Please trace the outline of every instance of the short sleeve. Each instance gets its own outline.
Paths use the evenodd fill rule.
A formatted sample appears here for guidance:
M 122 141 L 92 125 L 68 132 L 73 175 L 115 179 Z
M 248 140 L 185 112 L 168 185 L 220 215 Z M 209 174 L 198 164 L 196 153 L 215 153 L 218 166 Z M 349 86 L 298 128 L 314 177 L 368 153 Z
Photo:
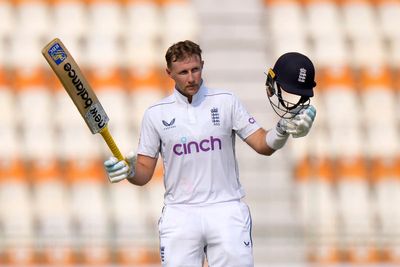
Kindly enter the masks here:
M 150 111 L 148 110 L 147 110 L 144 115 L 142 121 L 140 133 L 139 143 L 137 153 L 138 154 L 149 156 L 154 158 L 158 157 L 158 155 L 160 151 L 160 144 L 161 142 L 159 134 L 153 123 L 151 119 Z
M 244 106 L 235 95 L 232 98 L 233 103 L 232 104 L 232 113 L 233 129 L 238 135 L 241 139 L 245 139 L 250 135 L 260 128 L 260 127 L 253 117 L 248 112 Z

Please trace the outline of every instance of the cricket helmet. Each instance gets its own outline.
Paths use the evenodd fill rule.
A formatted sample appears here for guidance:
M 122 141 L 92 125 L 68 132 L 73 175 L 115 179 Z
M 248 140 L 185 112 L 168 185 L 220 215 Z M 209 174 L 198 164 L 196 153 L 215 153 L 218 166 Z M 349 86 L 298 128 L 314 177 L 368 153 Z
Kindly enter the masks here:
M 276 62 L 273 68 L 268 70 L 266 82 L 267 92 L 271 106 L 278 115 L 283 118 L 291 118 L 298 114 L 302 109 L 308 107 L 311 98 L 314 94 L 313 89 L 316 85 L 315 78 L 315 69 L 311 60 L 306 56 L 297 52 L 289 52 L 280 56 Z

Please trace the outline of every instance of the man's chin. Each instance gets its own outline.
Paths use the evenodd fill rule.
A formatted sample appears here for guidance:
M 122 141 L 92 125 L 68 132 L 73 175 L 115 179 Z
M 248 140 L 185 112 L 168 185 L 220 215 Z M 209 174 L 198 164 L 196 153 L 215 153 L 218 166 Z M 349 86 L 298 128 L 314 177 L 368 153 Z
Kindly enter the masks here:
M 187 88 L 186 86 L 186 91 L 194 94 L 198 92 L 199 88 L 198 86 L 188 86 Z

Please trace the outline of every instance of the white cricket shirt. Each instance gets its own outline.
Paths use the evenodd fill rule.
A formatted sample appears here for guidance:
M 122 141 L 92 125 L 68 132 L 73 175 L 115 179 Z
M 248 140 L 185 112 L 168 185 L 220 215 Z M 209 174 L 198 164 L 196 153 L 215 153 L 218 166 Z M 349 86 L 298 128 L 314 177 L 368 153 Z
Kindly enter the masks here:
M 188 99 L 175 89 L 173 94 L 165 98 L 147 109 L 143 117 L 139 144 L 137 153 L 155 158 L 161 153 L 164 166 L 164 182 L 165 190 L 164 200 L 165 204 L 206 204 L 236 200 L 244 197 L 244 191 L 240 183 L 238 166 L 235 154 L 235 137 L 236 133 L 243 140 L 260 128 L 253 118 L 235 96 L 228 91 L 211 89 L 202 85 L 197 94 L 193 96 L 191 104 Z

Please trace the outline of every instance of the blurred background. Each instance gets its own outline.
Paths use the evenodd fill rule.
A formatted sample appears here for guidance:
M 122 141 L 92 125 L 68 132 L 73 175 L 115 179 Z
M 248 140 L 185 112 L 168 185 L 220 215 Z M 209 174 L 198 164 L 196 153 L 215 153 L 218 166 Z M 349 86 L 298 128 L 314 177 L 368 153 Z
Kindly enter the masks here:
M 269 105 L 265 92 L 265 73 L 282 53 L 293 51 L 309 55 L 317 69 L 317 86 L 312 103 L 319 113 L 308 138 L 290 139 L 286 147 L 271 157 L 261 157 L 239 141 L 237 147 L 242 182 L 247 193 L 246 200 L 252 210 L 255 266 L 398 266 L 400 262 L 400 177 L 399 144 L 400 0 L 191 0 L 0 0 L 0 266 L 159 266 L 157 221 L 161 212 L 163 197 L 162 166 L 158 167 L 155 177 L 146 187 L 136 187 L 126 182 L 110 185 L 102 168 L 102 161 L 111 154 L 100 136 L 91 134 L 72 102 L 41 55 L 41 49 L 53 38 L 60 37 L 88 78 L 110 118 L 109 127 L 123 154 L 136 149 L 142 114 L 148 106 L 171 92 L 173 85 L 166 77 L 164 59 L 166 48 L 179 40 L 192 39 L 201 45 L 205 62 L 204 77 L 208 86 L 231 90 L 242 100 L 261 125 L 269 129 L 279 120 Z

